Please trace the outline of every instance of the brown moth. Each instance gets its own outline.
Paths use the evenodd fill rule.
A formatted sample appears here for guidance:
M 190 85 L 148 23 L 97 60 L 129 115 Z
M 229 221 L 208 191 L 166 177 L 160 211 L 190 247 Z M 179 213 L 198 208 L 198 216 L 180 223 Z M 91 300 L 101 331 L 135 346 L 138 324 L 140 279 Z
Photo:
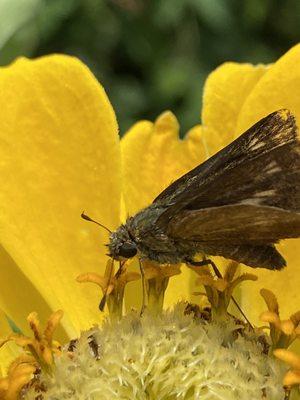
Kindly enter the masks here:
M 300 237 L 300 146 L 295 119 L 288 110 L 279 110 L 263 118 L 230 144 L 209 159 L 174 182 L 158 195 L 152 204 L 131 217 L 115 231 L 111 233 L 109 246 L 110 256 L 117 260 L 128 259 L 136 255 L 141 259 L 148 259 L 162 264 L 182 262 L 201 266 L 208 261 L 198 263 L 193 260 L 198 253 L 214 256 L 218 255 L 250 266 L 279 270 L 285 266 L 286 262 L 274 245 L 282 239 Z

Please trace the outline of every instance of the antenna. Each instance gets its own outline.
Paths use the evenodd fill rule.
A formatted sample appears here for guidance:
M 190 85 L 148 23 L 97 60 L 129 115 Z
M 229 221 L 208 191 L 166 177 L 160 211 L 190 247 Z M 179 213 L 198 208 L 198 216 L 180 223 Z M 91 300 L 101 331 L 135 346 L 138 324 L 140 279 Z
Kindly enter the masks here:
M 102 224 L 94 220 L 87 215 L 83 212 L 82 211 L 81 218 L 82 218 L 87 221 L 92 222 L 100 226 L 110 233 L 112 233 L 112 231 L 108 228 Z

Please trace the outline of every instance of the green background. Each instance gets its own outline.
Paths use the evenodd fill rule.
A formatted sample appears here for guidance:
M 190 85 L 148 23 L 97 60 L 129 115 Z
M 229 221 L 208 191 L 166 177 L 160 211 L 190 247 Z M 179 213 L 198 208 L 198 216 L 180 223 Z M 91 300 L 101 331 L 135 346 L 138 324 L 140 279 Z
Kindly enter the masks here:
M 114 106 L 120 126 L 121 134 L 133 123 L 141 118 L 153 119 L 164 110 L 169 109 L 175 113 L 180 121 L 182 133 L 199 121 L 202 89 L 205 78 L 210 71 L 223 62 L 228 60 L 241 62 L 264 63 L 273 62 L 300 39 L 300 0 L 150 0 L 0 0 L 0 64 L 4 66 L 20 55 L 34 57 L 55 52 L 76 55 L 89 66 L 104 86 Z

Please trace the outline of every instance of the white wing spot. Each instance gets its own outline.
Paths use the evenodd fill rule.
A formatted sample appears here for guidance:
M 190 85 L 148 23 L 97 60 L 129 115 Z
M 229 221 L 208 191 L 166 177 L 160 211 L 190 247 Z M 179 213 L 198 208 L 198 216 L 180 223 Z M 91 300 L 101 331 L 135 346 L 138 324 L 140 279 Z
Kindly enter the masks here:
M 281 169 L 279 166 L 276 167 L 267 171 L 268 174 L 273 174 L 282 170 Z
M 268 165 L 267 164 L 266 168 L 265 172 L 268 174 L 273 174 L 277 172 L 281 171 L 281 167 L 275 162 L 277 161 L 273 161 Z
M 263 203 L 266 198 L 274 196 L 276 194 L 276 190 L 270 189 L 272 190 L 268 190 L 255 193 L 252 198 L 246 199 L 243 200 L 238 203 L 240 204 L 255 205 L 259 205 L 263 204 Z
M 253 137 L 250 141 L 249 146 L 250 147 L 254 146 L 259 140 L 257 137 Z
M 265 142 L 261 141 L 257 143 L 255 142 L 254 141 L 254 145 L 251 145 L 251 149 L 254 150 L 256 150 L 265 146 Z
M 262 198 L 274 196 L 276 194 L 276 190 L 272 189 L 270 190 L 268 190 L 255 193 L 254 197 L 257 198 Z
M 254 205 L 260 205 L 262 201 L 262 199 L 260 198 L 252 198 L 250 199 L 245 199 L 239 202 L 239 204 Z
M 267 169 L 271 169 L 276 167 L 277 165 L 276 161 L 273 161 L 265 167 L 267 167 Z

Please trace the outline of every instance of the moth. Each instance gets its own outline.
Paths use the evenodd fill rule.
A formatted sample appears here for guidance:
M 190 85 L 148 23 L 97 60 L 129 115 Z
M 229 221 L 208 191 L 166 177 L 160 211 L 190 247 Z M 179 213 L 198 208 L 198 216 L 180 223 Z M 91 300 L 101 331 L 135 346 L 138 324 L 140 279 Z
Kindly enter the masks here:
M 140 259 L 149 259 L 161 264 L 170 263 L 188 263 L 194 265 L 203 265 L 207 261 L 199 262 L 195 261 L 195 256 L 199 254 L 224 257 L 251 267 L 260 267 L 280 271 L 287 263 L 274 245 L 282 239 L 300 237 L 300 145 L 294 116 L 287 110 L 283 109 L 272 113 L 259 121 L 235 140 L 213 156 L 172 183 L 155 198 L 152 204 L 130 217 L 114 232 L 110 233 L 109 254 L 113 259 L 120 260 L 128 259 L 137 255 Z

